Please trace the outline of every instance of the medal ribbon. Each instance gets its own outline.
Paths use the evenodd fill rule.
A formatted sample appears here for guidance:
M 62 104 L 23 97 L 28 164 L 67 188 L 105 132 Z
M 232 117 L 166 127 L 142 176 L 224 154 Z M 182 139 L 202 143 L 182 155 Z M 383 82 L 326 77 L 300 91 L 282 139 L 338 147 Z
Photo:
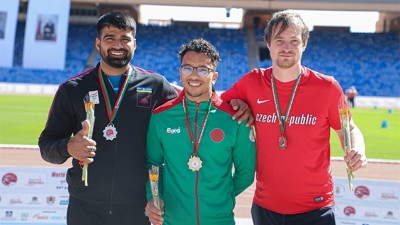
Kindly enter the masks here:
M 299 74 L 296 80 L 296 82 L 292 91 L 291 97 L 290 98 L 288 107 L 284 118 L 282 118 L 281 111 L 278 99 L 277 91 L 275 82 L 274 81 L 274 77 L 272 73 L 271 77 L 271 81 L 275 106 L 278 116 L 280 128 L 281 128 L 281 133 L 284 134 L 286 122 L 288 118 L 289 114 L 294 98 L 294 96 L 301 78 L 301 74 Z
M 101 86 L 102 93 L 105 100 L 106 107 L 109 120 L 109 124 L 111 124 L 115 117 L 119 109 L 121 102 L 126 91 L 128 85 L 127 85 L 132 75 L 133 71 L 132 68 L 128 76 L 127 75 L 123 84 L 122 89 L 120 89 L 116 102 L 111 112 L 111 105 L 108 92 L 104 81 L 103 74 L 99 66 L 98 73 L 98 78 L 100 82 Z
M 212 99 L 210 99 L 210 101 L 208 109 L 204 117 L 202 125 L 200 129 L 200 132 L 196 142 L 193 141 L 193 138 L 192 133 L 190 127 L 189 118 L 187 110 L 187 104 L 186 99 L 187 98 L 183 97 L 183 106 L 185 114 L 186 120 L 186 125 L 190 139 L 191 142 L 194 143 L 193 152 L 194 155 L 197 155 L 197 153 L 201 139 L 203 134 L 210 110 L 212 102 Z M 194 137 L 196 140 L 197 134 L 196 122 L 194 125 Z M 198 112 L 196 109 L 196 121 L 197 123 L 197 118 Z

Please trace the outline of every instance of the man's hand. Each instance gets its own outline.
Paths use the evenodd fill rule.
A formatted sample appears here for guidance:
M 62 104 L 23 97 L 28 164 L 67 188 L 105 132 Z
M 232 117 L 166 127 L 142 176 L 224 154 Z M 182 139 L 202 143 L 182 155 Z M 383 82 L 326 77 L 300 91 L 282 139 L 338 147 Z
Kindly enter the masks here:
M 251 110 L 247 103 L 239 99 L 231 99 L 230 102 L 230 104 L 235 111 L 237 111 L 232 117 L 233 121 L 234 120 L 237 118 L 239 118 L 238 123 L 240 124 L 247 119 L 248 119 L 248 122 L 246 123 L 246 127 L 252 126 L 254 122 L 254 118 Z
M 67 150 L 70 155 L 74 158 L 80 161 L 82 161 L 86 163 L 92 163 L 94 160 L 96 148 L 96 142 L 93 140 L 88 138 L 87 135 L 90 129 L 90 127 L 89 123 L 86 119 L 84 122 L 83 128 L 67 142 Z
M 351 150 L 346 153 L 346 150 L 345 152 L 346 156 L 344 157 L 344 161 L 348 164 L 350 168 L 353 172 L 361 168 L 364 168 L 368 165 L 367 160 L 365 152 L 365 144 L 363 136 L 359 128 L 357 127 L 352 119 L 351 118 L 349 122 L 350 130 Z M 344 144 L 344 139 L 343 134 L 341 130 L 335 130 L 338 136 L 341 143 L 343 149 L 345 149 Z
M 164 212 L 157 209 L 154 204 L 153 200 L 152 200 L 148 202 L 145 208 L 146 215 L 149 217 L 149 221 L 154 225 L 162 225 L 163 221 L 164 220 L 162 216 L 164 213 Z M 164 205 L 164 201 L 160 199 L 160 206 L 162 209 Z
M 183 90 L 183 87 L 180 86 L 176 84 L 172 83 L 170 83 L 171 85 L 179 95 Z
M 361 168 L 365 168 L 367 165 L 368 164 L 366 156 L 360 153 L 354 149 L 351 149 L 344 158 L 344 161 L 348 164 L 350 168 L 353 172 Z

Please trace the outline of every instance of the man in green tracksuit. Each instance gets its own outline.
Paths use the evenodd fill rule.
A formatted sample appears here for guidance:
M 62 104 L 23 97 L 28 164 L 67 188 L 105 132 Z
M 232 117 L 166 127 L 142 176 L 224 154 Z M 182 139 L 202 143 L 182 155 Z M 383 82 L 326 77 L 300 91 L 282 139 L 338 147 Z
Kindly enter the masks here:
M 255 165 L 255 139 L 252 130 L 243 123 L 239 124 L 231 118 L 234 112 L 231 106 L 223 102 L 213 90 L 213 85 L 217 79 L 218 75 L 216 68 L 220 58 L 218 53 L 210 43 L 203 39 L 194 39 L 186 45 L 182 45 L 179 54 L 181 61 L 180 78 L 184 88 L 179 97 L 164 104 L 153 111 L 150 121 L 147 139 L 147 164 L 149 169 L 152 165 L 158 166 L 160 170 L 159 189 L 161 199 L 162 211 L 155 209 L 149 182 L 147 186 L 147 198 L 149 202 L 146 207 L 146 212 L 152 224 L 177 225 L 228 225 L 235 224 L 233 211 L 235 204 L 235 197 L 252 184 L 254 179 Z

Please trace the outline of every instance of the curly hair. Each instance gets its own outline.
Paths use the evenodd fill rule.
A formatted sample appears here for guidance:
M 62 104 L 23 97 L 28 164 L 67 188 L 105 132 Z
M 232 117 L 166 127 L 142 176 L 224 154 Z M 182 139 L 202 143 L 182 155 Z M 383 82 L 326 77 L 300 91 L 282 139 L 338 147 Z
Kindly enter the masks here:
M 221 59 L 218 52 L 212 44 L 206 40 L 205 40 L 201 38 L 199 39 L 194 39 L 189 42 L 189 43 L 182 45 L 181 44 L 180 50 L 178 55 L 179 55 L 181 61 L 182 63 L 182 59 L 187 52 L 190 51 L 194 51 L 200 53 L 204 53 L 209 57 L 210 57 L 212 62 L 215 67 L 216 68 Z

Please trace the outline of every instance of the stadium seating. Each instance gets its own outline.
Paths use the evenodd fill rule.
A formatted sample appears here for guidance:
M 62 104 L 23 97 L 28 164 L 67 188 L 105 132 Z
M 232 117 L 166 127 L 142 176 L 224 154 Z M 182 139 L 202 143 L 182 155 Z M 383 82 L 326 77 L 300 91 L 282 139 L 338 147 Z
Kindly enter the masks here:
M 215 86 L 219 90 L 227 89 L 248 70 L 247 46 L 245 37 L 244 30 L 240 29 L 210 29 L 206 27 L 198 26 L 178 25 L 174 25 L 170 27 L 142 26 L 138 27 L 137 43 L 138 47 L 136 51 L 133 63 L 138 66 L 146 69 L 150 69 L 162 74 L 170 81 L 179 83 L 179 69 L 180 63 L 178 55 L 180 45 L 188 42 L 194 38 L 203 38 L 211 42 L 219 52 L 222 59 L 216 70 L 219 71 L 219 77 Z
M 400 96 L 400 35 L 395 33 L 352 33 L 340 31 L 312 31 L 310 35 L 309 44 L 303 56 L 303 64 L 310 68 L 326 74 L 333 75 L 341 84 L 344 89 L 354 84 L 362 96 Z M 249 70 L 249 64 L 245 29 L 212 29 L 202 26 L 195 26 L 175 24 L 169 27 L 148 26 L 138 25 L 137 48 L 132 63 L 139 67 L 157 72 L 165 76 L 169 81 L 179 83 L 178 69 L 180 64 L 178 54 L 180 45 L 189 41 L 194 38 L 205 38 L 215 45 L 221 56 L 222 60 L 217 69 L 219 73 L 219 78 L 215 86 L 217 90 L 224 90 L 228 88 Z M 15 46 L 14 66 L 10 68 L 0 68 L 0 82 L 59 84 L 69 78 L 82 72 L 93 47 L 96 34 L 96 29 L 94 25 L 86 25 L 70 24 L 68 34 L 66 65 L 65 70 L 50 70 L 26 69 L 22 68 L 22 58 L 25 23 L 20 22 L 17 26 L 17 32 Z M 271 67 L 271 60 L 257 61 L 260 67 Z M 256 39 L 252 41 L 262 42 L 263 30 L 256 30 Z M 101 58 L 97 57 L 97 61 Z
M 18 23 L 17 26 L 14 53 L 14 62 L 12 68 L 4 68 L 0 67 L 0 82 L 28 83 L 49 84 L 59 84 L 63 82 L 67 79 L 82 72 L 84 68 L 86 60 L 90 53 L 94 44 L 94 38 L 96 35 L 96 28 L 92 25 L 70 25 L 68 33 L 66 63 L 64 70 L 29 69 L 22 68 L 22 63 L 25 28 L 25 23 Z
M 328 75 L 334 76 L 340 83 L 342 88 L 346 89 L 353 85 L 356 87 L 360 95 L 367 96 L 377 96 L 396 97 L 400 96 L 400 35 L 395 33 L 352 33 L 340 31 L 312 31 L 310 37 L 307 48 L 303 55 L 302 64 L 312 69 Z M 271 60 L 259 61 L 259 67 L 267 67 L 271 65 Z M 260 33 L 258 37 L 263 36 Z

